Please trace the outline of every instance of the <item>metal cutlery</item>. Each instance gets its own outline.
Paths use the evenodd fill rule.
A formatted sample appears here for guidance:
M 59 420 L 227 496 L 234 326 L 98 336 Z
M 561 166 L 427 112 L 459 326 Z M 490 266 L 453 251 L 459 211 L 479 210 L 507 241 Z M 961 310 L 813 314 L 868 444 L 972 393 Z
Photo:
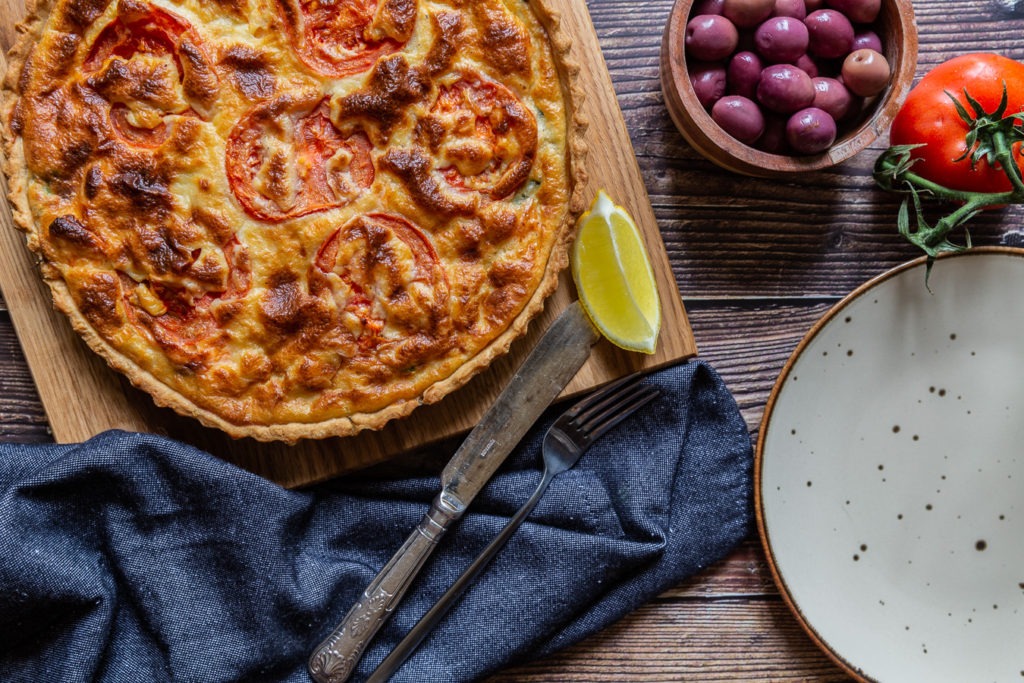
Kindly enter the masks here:
M 639 375 L 634 374 L 616 381 L 574 405 L 556 420 L 546 433 L 542 448 L 544 471 L 542 478 L 532 495 L 516 514 L 438 601 L 419 621 L 367 680 L 367 683 L 384 683 L 397 671 L 453 606 L 534 509 L 555 477 L 573 467 L 594 441 L 660 394 L 658 388 L 639 384 Z
M 601 338 L 578 303 L 574 302 L 555 320 L 480 422 L 469 434 L 441 474 L 442 489 L 420 523 L 397 552 L 370 584 L 336 629 L 313 652 L 307 665 L 316 683 L 342 683 L 353 672 L 366 646 L 384 623 L 448 528 L 463 515 L 467 507 L 533 423 L 573 377 L 589 356 L 591 347 Z

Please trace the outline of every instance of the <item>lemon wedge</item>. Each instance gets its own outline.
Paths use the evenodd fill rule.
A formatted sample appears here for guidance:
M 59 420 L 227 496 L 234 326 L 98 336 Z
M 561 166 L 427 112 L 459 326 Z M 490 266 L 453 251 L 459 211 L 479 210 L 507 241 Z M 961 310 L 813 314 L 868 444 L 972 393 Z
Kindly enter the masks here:
M 661 308 L 653 271 L 641 236 L 634 221 L 627 211 L 614 203 L 602 189 L 595 198 L 589 210 L 580 217 L 578 234 L 572 249 L 571 268 L 581 304 L 599 331 L 614 344 L 628 350 L 654 354 L 661 323 Z

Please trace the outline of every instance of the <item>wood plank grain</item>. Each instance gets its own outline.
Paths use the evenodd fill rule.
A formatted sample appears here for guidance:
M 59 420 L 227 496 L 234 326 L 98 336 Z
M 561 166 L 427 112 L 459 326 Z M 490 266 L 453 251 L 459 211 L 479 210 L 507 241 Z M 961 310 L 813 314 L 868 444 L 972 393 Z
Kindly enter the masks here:
M 52 440 L 49 430 L 49 426 L 33 381 L 9 316 L 5 313 L 0 315 L 0 442 L 40 443 Z
M 0 21 L 0 45 L 5 56 L 14 43 L 17 35 L 15 28 L 16 23 L 25 13 L 25 0 L 0 0 L 0 17 L 12 17 L 17 18 L 13 21 L 8 20 Z
M 550 322 L 575 297 L 570 278 L 564 274 L 559 288 L 525 338 L 515 343 L 510 353 L 439 404 L 418 408 L 411 417 L 393 422 L 379 432 L 364 432 L 352 438 L 301 442 L 296 445 L 230 439 L 218 431 L 199 427 L 194 421 L 159 407 L 113 372 L 79 341 L 64 318 L 52 310 L 47 290 L 40 284 L 31 259 L 11 225 L 9 206 L 0 216 L 3 225 L 0 281 L 54 435 L 58 442 L 78 442 L 109 428 L 165 434 L 193 444 L 285 486 L 298 486 L 333 477 L 467 431 L 476 423 Z M 561 13 L 563 23 L 574 38 L 572 58 L 580 64 L 581 87 L 586 96 L 581 109 L 588 124 L 587 197 L 603 187 L 631 212 L 641 229 L 651 255 L 662 302 L 664 323 L 658 351 L 654 356 L 633 355 L 602 342 L 563 394 L 567 397 L 635 370 L 656 368 L 695 355 L 696 348 L 677 285 L 615 95 L 586 6 L 572 0 L 546 0 Z M 8 0 L 9 5 L 0 4 L 0 25 L 11 26 L 19 17 L 17 0 Z
M 690 603 L 686 601 L 658 600 L 644 606 L 594 636 L 551 657 L 513 668 L 488 679 L 489 683 L 533 683 L 557 681 L 588 683 L 662 681 L 698 681 L 702 683 L 764 680 L 781 682 L 788 681 L 846 682 L 850 680 L 826 655 L 812 645 L 780 600 L 744 600 L 716 599 Z

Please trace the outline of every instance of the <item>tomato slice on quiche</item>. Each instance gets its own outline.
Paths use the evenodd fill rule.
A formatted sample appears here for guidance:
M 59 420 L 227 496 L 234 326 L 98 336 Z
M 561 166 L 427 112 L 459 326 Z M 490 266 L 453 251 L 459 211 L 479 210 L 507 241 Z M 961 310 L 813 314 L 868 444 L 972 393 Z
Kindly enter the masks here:
M 232 191 L 249 215 L 260 220 L 275 222 L 347 205 L 371 186 L 375 176 L 370 141 L 361 131 L 345 135 L 335 127 L 330 118 L 330 108 L 327 101 L 284 97 L 260 106 L 245 116 L 229 134 L 226 150 L 226 170 Z
M 529 177 L 536 151 L 538 136 L 536 119 L 522 102 L 507 88 L 496 82 L 473 75 L 465 75 L 450 85 L 442 85 L 423 130 L 425 139 L 441 165 L 439 170 L 451 187 L 484 193 L 495 199 L 505 198 L 524 184 Z
M 359 215 L 331 235 L 318 252 L 315 262 L 318 284 L 330 292 L 332 298 L 338 302 L 343 327 L 364 350 L 375 352 L 385 345 L 407 343 L 409 339 L 417 339 L 422 351 L 448 341 L 444 338 L 450 331 L 448 307 L 448 286 L 445 270 L 429 240 L 420 229 L 401 216 L 382 213 Z M 408 357 L 410 364 L 424 359 Z
M 297 45 L 296 52 L 301 61 L 317 73 L 325 76 L 342 77 L 366 71 L 381 57 L 398 51 L 411 38 L 416 20 L 418 4 L 416 0 L 349 0 L 345 2 L 327 2 L 323 0 L 278 0 L 281 12 Z
M 99 32 L 84 60 L 83 70 L 89 76 L 86 82 L 90 88 L 110 103 L 109 121 L 121 139 L 131 145 L 152 148 L 164 143 L 168 137 L 168 116 L 203 116 L 195 108 L 206 109 L 219 82 L 214 67 L 201 38 L 185 18 L 152 4 L 122 1 L 123 10 Z

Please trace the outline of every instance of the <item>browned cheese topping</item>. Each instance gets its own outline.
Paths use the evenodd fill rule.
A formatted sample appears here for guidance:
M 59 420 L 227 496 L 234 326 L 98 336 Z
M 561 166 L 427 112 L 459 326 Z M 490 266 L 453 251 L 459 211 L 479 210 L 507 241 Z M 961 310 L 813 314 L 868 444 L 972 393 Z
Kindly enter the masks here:
M 28 221 L 29 245 L 40 254 L 56 299 L 93 347 L 162 402 L 232 432 L 270 438 L 347 433 L 361 426 L 380 427 L 370 415 L 396 404 L 421 402 L 428 389 L 469 363 L 511 326 L 548 276 L 549 255 L 564 239 L 571 185 L 565 90 L 545 27 L 525 0 L 47 0 L 37 11 L 36 34 L 18 73 L 9 76 L 8 145 L 21 166 L 12 170 Z M 307 432 L 248 432 L 246 426 L 327 425 Z

